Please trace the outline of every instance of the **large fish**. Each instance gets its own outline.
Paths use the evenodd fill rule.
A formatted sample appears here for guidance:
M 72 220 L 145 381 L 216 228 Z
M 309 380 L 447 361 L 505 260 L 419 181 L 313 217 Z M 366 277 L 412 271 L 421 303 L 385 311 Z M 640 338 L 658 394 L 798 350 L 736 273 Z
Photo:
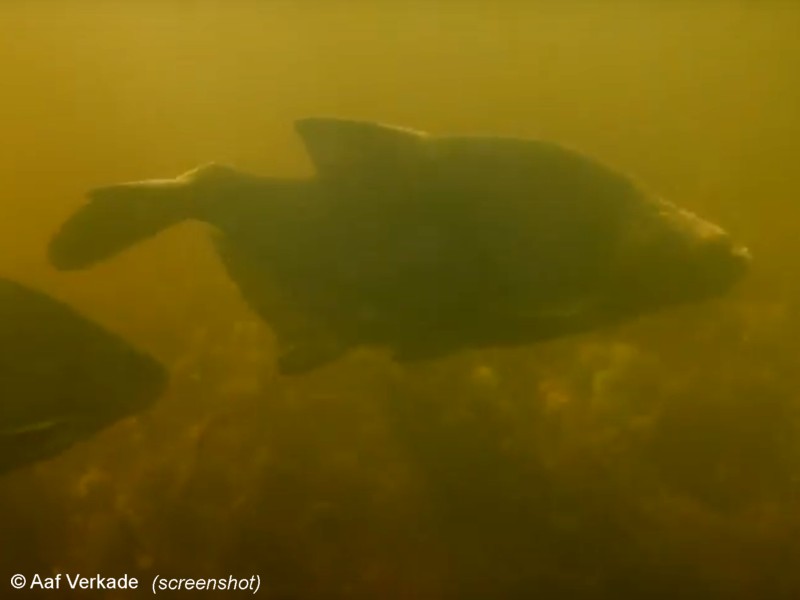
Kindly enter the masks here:
M 133 348 L 120 338 L 87 319 L 65 304 L 42 293 L 0 277 L 0 473 L 57 455 L 78 441 L 85 439 L 122 418 L 146 410 L 165 389 L 167 378 L 166 370 L 154 359 Z
M 439 136 L 370 122 L 311 117 L 295 123 L 317 170 L 307 179 L 264 178 L 212 163 L 173 179 L 126 183 L 96 189 L 54 237 L 49 248 L 51 262 L 59 269 L 82 269 L 178 222 L 195 218 L 216 227 L 219 255 L 247 301 L 274 329 L 282 347 L 279 368 L 284 373 L 304 372 L 331 361 L 358 344 L 388 345 L 400 361 L 445 355 L 463 348 L 523 344 L 593 329 L 666 307 L 712 298 L 728 291 L 745 273 L 750 254 L 719 227 L 648 192 L 628 176 L 579 153 L 549 142 L 516 138 Z

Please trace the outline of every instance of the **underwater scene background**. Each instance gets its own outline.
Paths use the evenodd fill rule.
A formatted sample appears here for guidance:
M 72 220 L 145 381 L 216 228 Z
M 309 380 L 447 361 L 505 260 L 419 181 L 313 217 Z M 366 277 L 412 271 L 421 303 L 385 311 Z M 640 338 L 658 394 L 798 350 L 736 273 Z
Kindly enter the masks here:
M 6 2 L 0 8 L 0 247 L 0 274 L 50 292 L 166 363 L 172 384 L 153 409 L 116 425 L 54 459 L 2 476 L 0 491 L 0 591 L 13 573 L 212 577 L 260 574 L 265 598 L 795 598 L 800 596 L 800 251 L 798 189 L 800 142 L 800 5 L 790 2 L 108 2 L 71 0 L 64 2 Z M 518 349 L 467 352 L 403 367 L 379 351 L 361 350 L 310 375 L 278 377 L 272 331 L 249 311 L 218 262 L 204 225 L 186 223 L 89 270 L 60 274 L 46 264 L 46 243 L 90 187 L 181 172 L 213 159 L 265 174 L 300 175 L 312 170 L 290 123 L 307 115 L 337 115 L 395 123 L 439 133 L 473 131 L 553 139 L 581 149 L 640 177 L 664 196 L 719 223 L 751 248 L 755 262 L 744 284 L 726 298 L 664 312 L 611 329 Z M 86 598 L 124 598 L 132 592 L 92 592 Z

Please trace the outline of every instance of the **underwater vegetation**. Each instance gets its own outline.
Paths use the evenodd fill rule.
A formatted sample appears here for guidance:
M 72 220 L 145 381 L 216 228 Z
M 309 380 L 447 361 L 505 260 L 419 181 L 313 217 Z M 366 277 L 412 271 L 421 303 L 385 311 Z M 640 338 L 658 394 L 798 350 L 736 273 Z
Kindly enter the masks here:
M 537 349 L 463 355 L 406 370 L 379 353 L 360 351 L 336 367 L 301 378 L 277 377 L 268 351 L 270 334 L 257 323 L 242 323 L 235 330 L 199 331 L 191 352 L 173 367 L 174 381 L 167 396 L 152 410 L 100 436 L 102 457 L 86 444 L 50 463 L 7 475 L 2 510 L 23 516 L 16 527 L 33 534 L 1 556 L 3 563 L 97 569 L 259 572 L 266 582 L 265 597 L 520 597 L 531 590 L 587 598 L 669 597 L 704 598 L 790 597 L 800 584 L 792 567 L 800 549 L 796 540 L 797 456 L 796 364 L 787 359 L 776 331 L 758 331 L 740 307 L 730 306 L 713 321 L 705 311 L 679 319 L 692 324 L 691 342 L 709 358 L 686 357 L 682 344 L 653 346 L 653 340 L 668 340 L 677 321 L 574 342 L 555 342 L 547 352 Z

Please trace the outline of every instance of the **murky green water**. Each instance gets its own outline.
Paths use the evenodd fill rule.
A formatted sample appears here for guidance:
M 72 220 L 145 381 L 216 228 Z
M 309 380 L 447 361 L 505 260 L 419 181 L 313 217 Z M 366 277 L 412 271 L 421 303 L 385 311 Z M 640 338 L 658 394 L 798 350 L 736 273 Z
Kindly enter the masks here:
M 9 2 L 0 7 L 0 274 L 54 293 L 165 362 L 173 373 L 172 387 L 153 410 L 116 426 L 57 458 L 0 479 L 0 590 L 11 598 L 10 575 L 57 572 L 136 576 L 149 583 L 155 574 L 179 577 L 261 576 L 265 598 L 791 598 L 800 595 L 800 436 L 798 170 L 800 155 L 800 8 L 789 2 L 368 3 L 364 2 Z M 310 172 L 310 165 L 291 127 L 292 119 L 320 113 L 374 119 L 440 132 L 485 132 L 544 137 L 579 147 L 635 174 L 668 197 L 721 223 L 751 248 L 756 259 L 746 283 L 726 299 L 656 315 L 620 328 L 525 349 L 466 353 L 402 369 L 381 353 L 362 351 L 306 377 L 276 377 L 272 334 L 248 310 L 218 264 L 203 226 L 185 224 L 88 271 L 59 274 L 47 265 L 43 248 L 62 220 L 82 203 L 84 190 L 107 183 L 175 174 L 212 159 L 258 172 L 291 175 Z M 94 591 L 87 598 L 125 598 L 133 593 Z

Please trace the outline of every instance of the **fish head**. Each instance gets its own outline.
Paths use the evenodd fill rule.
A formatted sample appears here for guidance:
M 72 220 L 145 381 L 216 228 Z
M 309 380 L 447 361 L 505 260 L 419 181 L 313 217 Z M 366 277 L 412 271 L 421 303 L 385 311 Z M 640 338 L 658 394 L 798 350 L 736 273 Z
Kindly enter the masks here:
M 743 279 L 750 268 L 751 252 L 721 227 L 667 201 L 654 199 L 637 208 L 629 223 L 623 225 L 612 280 L 618 298 L 625 298 L 624 302 L 644 308 L 651 308 L 700 301 L 724 295 Z

